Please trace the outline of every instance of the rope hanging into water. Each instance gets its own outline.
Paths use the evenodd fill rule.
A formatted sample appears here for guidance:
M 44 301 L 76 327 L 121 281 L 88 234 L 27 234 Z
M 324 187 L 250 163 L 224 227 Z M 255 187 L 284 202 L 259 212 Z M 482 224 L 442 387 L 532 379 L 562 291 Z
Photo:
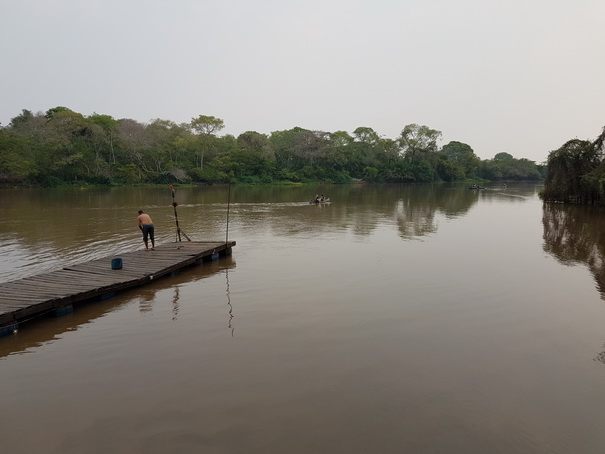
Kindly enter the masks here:
M 226 230 L 226 235 L 225 244 L 229 243 L 228 242 L 229 221 L 230 203 L 230 197 L 231 187 L 231 183 L 229 183 L 228 192 L 228 198 L 227 211 Z

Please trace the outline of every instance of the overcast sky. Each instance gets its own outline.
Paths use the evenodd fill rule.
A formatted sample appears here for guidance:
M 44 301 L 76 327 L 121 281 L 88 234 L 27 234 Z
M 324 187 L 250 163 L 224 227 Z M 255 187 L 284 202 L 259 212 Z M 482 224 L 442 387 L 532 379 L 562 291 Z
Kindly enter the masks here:
M 18 0 L 0 0 L 0 124 L 6 125 L 24 109 L 36 112 L 62 105 L 85 115 L 96 113 L 145 122 L 158 118 L 181 123 L 203 114 L 222 118 L 226 126 L 221 135 L 255 131 L 266 134 L 295 127 L 332 132 L 342 130 L 352 133 L 358 126 L 371 127 L 381 136 L 396 139 L 406 124 L 417 123 L 443 132 L 441 145 L 456 140 L 470 145 L 481 159 L 491 159 L 498 151 L 543 163 L 551 150 L 574 138 L 594 140 L 605 124 L 605 0 Z

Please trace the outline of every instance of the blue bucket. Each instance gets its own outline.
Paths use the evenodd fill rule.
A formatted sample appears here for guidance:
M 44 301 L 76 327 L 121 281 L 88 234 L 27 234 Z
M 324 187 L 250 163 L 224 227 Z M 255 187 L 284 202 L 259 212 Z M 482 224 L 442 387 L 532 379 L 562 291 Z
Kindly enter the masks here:
M 111 268 L 114 270 L 122 269 L 123 263 L 123 262 L 122 258 L 113 258 L 111 262 Z

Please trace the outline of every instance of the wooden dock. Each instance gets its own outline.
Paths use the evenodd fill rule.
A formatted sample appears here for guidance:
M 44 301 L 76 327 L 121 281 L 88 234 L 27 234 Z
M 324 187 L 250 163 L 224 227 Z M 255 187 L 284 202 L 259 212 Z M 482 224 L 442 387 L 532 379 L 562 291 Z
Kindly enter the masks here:
M 235 241 L 223 242 L 178 242 L 159 245 L 153 250 L 140 250 L 64 267 L 55 271 L 0 284 L 0 336 L 16 331 L 19 323 L 47 313 L 71 310 L 72 304 L 97 298 L 105 298 L 124 290 L 144 285 L 153 280 L 173 273 L 183 268 L 231 254 Z M 111 269 L 116 258 L 121 259 L 122 269 Z

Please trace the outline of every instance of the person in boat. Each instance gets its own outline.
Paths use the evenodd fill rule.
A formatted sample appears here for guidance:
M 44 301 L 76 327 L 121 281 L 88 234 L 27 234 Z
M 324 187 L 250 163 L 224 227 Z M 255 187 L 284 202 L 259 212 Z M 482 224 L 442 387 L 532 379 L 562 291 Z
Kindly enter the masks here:
M 144 213 L 143 210 L 138 210 L 138 228 L 142 231 L 143 235 L 143 239 L 145 246 L 146 251 L 150 248 L 148 246 L 149 238 L 151 241 L 151 250 L 155 250 L 154 230 L 154 226 L 153 222 L 151 218 L 148 214 Z
M 323 194 L 320 196 L 320 197 L 319 201 L 321 202 L 325 202 L 325 198 Z
M 320 198 L 319 194 L 316 194 L 314 201 L 315 203 L 319 203 L 320 202 Z

